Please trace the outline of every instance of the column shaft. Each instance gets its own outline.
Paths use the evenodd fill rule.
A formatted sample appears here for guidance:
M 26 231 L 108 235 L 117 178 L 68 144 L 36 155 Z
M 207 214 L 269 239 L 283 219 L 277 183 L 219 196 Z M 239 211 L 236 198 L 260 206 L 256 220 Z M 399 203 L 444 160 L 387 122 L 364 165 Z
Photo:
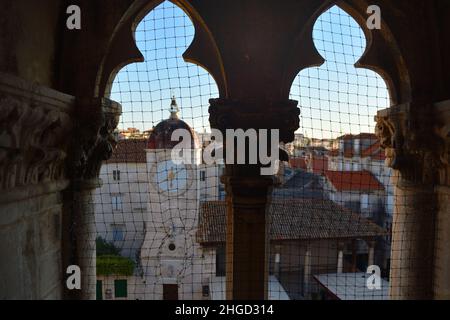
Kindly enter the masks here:
M 268 205 L 270 201 L 272 178 L 232 178 L 224 178 L 227 188 L 227 232 L 226 255 L 227 261 L 226 272 L 226 296 L 228 300 L 241 300 L 245 299 L 256 300 L 268 299 L 268 237 Z
M 396 187 L 396 201 L 392 231 L 391 260 L 390 287 L 390 295 L 391 299 L 428 299 L 432 298 L 432 275 L 434 232 L 434 217 L 436 202 L 433 188 L 426 187 L 422 186 L 418 187 Z

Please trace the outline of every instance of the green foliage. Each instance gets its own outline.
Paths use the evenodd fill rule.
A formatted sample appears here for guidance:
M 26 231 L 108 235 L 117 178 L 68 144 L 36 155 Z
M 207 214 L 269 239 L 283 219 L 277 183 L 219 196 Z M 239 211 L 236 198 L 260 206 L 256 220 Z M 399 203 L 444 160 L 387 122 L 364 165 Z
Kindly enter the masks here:
M 101 275 L 105 276 L 114 275 L 130 276 L 133 275 L 135 265 L 134 261 L 128 258 L 120 256 L 120 252 L 121 250 L 112 243 L 107 242 L 102 237 L 97 237 L 96 242 L 96 246 L 97 256 L 96 263 L 97 275 Z
M 114 275 L 129 276 L 133 275 L 134 269 L 134 262 L 130 259 L 125 257 L 113 255 L 104 255 L 102 256 L 98 256 L 96 260 L 97 275 L 107 276 Z
M 113 243 L 110 243 L 105 240 L 101 237 L 97 237 L 96 240 L 96 247 L 97 257 L 107 255 L 111 255 L 120 256 L 120 249 L 116 247 Z

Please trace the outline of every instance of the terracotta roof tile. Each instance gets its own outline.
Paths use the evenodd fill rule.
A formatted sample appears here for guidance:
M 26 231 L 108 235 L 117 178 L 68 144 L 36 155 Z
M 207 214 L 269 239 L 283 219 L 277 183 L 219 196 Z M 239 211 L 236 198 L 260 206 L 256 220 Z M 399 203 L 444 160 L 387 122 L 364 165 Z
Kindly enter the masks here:
M 147 139 L 128 139 L 126 140 L 119 140 L 118 144 L 116 148 L 113 152 L 112 157 L 106 163 L 146 163 L 146 154 L 145 150 L 147 143 Z
M 362 157 L 371 157 L 378 160 L 383 160 L 385 159 L 385 155 L 382 149 L 381 148 L 379 140 L 369 147 L 362 151 Z
M 370 171 L 326 171 L 325 176 L 336 189 L 338 191 L 369 191 L 384 190 L 383 186 Z
M 270 236 L 272 241 L 293 240 L 310 240 L 329 239 L 370 238 L 386 234 L 386 231 L 377 225 L 357 215 L 329 200 L 307 199 L 297 199 L 299 200 L 284 201 L 274 200 L 271 205 L 269 211 L 270 225 Z M 215 244 L 225 242 L 226 236 L 226 203 L 223 201 L 210 201 L 201 203 L 199 228 L 197 232 L 197 239 L 200 244 Z
M 328 158 L 326 157 L 313 156 L 311 160 L 309 161 L 312 161 L 311 166 L 313 173 L 323 175 L 324 173 L 328 168 Z

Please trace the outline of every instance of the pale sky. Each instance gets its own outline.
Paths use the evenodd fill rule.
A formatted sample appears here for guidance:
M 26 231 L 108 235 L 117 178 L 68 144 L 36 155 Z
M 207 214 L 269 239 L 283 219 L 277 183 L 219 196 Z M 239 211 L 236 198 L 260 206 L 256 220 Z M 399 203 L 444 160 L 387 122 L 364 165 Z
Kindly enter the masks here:
M 170 96 L 175 95 L 181 110 L 181 118 L 199 132 L 209 131 L 208 113 L 209 99 L 218 97 L 218 91 L 214 80 L 203 68 L 183 61 L 182 55 L 193 40 L 194 29 L 190 20 L 183 11 L 170 2 L 165 2 L 147 15 L 137 28 L 136 35 L 137 44 L 146 59 L 144 63 L 132 64 L 122 69 L 115 80 L 112 90 L 112 99 L 122 103 L 123 113 L 119 128 L 136 127 L 142 131 L 150 128 L 169 116 Z M 315 24 L 313 38 L 319 53 L 328 61 L 320 67 L 307 69 L 301 72 L 294 82 L 291 91 L 291 98 L 298 101 L 301 108 L 301 127 L 298 132 L 317 138 L 333 138 L 345 133 L 373 132 L 375 111 L 389 107 L 388 91 L 382 78 L 372 71 L 364 69 L 355 69 L 354 64 L 362 55 L 366 46 L 366 41 L 362 30 L 352 18 L 339 8 L 333 7 L 322 15 Z

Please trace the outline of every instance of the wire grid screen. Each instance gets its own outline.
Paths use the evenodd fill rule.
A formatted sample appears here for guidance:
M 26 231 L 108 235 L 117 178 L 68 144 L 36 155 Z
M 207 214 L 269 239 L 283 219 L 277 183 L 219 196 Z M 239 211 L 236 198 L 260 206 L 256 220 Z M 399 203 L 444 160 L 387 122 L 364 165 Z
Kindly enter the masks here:
M 182 55 L 194 38 L 194 27 L 183 11 L 170 2 L 165 2 L 147 14 L 136 30 L 136 42 L 145 58 L 145 63 L 129 65 L 119 73 L 112 87 L 111 98 L 123 104 L 123 113 L 119 129 L 119 144 L 112 158 L 101 167 L 102 187 L 96 190 L 94 201 L 97 236 L 97 299 L 225 299 L 225 246 L 198 242 L 199 224 L 210 215 L 225 213 L 224 188 L 219 181 L 224 165 L 204 165 L 198 155 L 198 150 L 210 143 L 208 115 L 209 98 L 219 97 L 215 82 L 203 69 L 183 61 Z M 353 19 L 337 7 L 333 7 L 319 18 L 314 29 L 314 42 L 326 61 L 323 66 L 302 71 L 292 86 L 291 97 L 301 105 L 301 127 L 294 142 L 286 146 L 292 160 L 283 164 L 280 178 L 283 183 L 274 190 L 271 211 L 271 231 L 284 241 L 271 242 L 270 249 L 269 297 L 273 299 L 327 299 L 334 290 L 339 291 L 340 298 L 359 298 L 353 293 L 361 287 L 361 271 L 365 272 L 370 254 L 373 264 L 379 265 L 386 278 L 389 267 L 389 236 L 382 231 L 390 227 L 392 192 L 389 182 L 390 172 L 385 166 L 373 132 L 375 111 L 389 107 L 388 92 L 382 78 L 369 70 L 355 69 L 354 64 L 363 54 L 366 44 L 362 30 Z M 170 143 L 166 133 L 176 128 L 187 128 L 192 128 L 194 165 L 178 166 L 170 160 Z M 372 291 L 366 298 L 382 298 L 385 291 Z M 334 184 L 351 188 L 338 193 Z M 368 158 L 357 157 L 363 154 L 370 154 Z
M 138 26 L 136 33 L 137 46 L 145 57 L 145 62 L 128 66 L 120 71 L 112 87 L 111 98 L 122 104 L 123 112 L 119 129 L 119 143 L 111 159 L 101 167 L 102 187 L 97 190 L 96 204 L 97 254 L 97 277 L 102 283 L 98 282 L 97 298 L 116 299 L 115 284 L 107 275 L 115 272 L 109 264 L 110 255 L 119 256 L 125 268 L 112 278 L 126 282 L 126 293 L 122 292 L 119 298 L 136 299 L 200 299 L 207 294 L 207 278 L 213 274 L 215 261 L 212 250 L 203 250 L 196 240 L 200 203 L 209 200 L 217 200 L 224 194 L 218 182 L 221 166 L 203 166 L 199 152 L 203 146 L 208 144 L 210 130 L 208 116 L 209 98 L 218 97 L 217 86 L 209 74 L 198 66 L 184 62 L 182 55 L 193 41 L 194 29 L 191 21 L 181 9 L 169 2 L 164 2 L 149 13 Z M 191 149 L 194 160 L 192 165 L 176 165 L 171 158 L 171 148 L 179 142 L 171 143 L 171 133 L 177 129 L 188 129 L 192 140 Z
M 375 134 L 375 116 L 377 111 L 390 107 L 389 94 L 384 80 L 372 70 L 355 68 L 355 64 L 362 56 L 366 49 L 366 39 L 363 31 L 354 19 L 336 6 L 321 14 L 314 27 L 313 37 L 316 48 L 326 61 L 322 66 L 302 70 L 294 82 L 291 91 L 291 98 L 298 101 L 301 109 L 300 128 L 293 143 L 286 145 L 291 158 L 282 175 L 283 184 L 274 191 L 274 203 L 278 201 L 272 222 L 273 232 L 284 231 L 276 236 L 290 240 L 272 247 L 273 267 L 281 283 L 292 299 L 387 299 L 390 251 L 390 239 L 389 232 L 393 210 L 393 188 L 391 184 L 391 170 L 385 166 L 384 153 Z M 375 281 L 370 266 L 378 266 L 380 278 Z

